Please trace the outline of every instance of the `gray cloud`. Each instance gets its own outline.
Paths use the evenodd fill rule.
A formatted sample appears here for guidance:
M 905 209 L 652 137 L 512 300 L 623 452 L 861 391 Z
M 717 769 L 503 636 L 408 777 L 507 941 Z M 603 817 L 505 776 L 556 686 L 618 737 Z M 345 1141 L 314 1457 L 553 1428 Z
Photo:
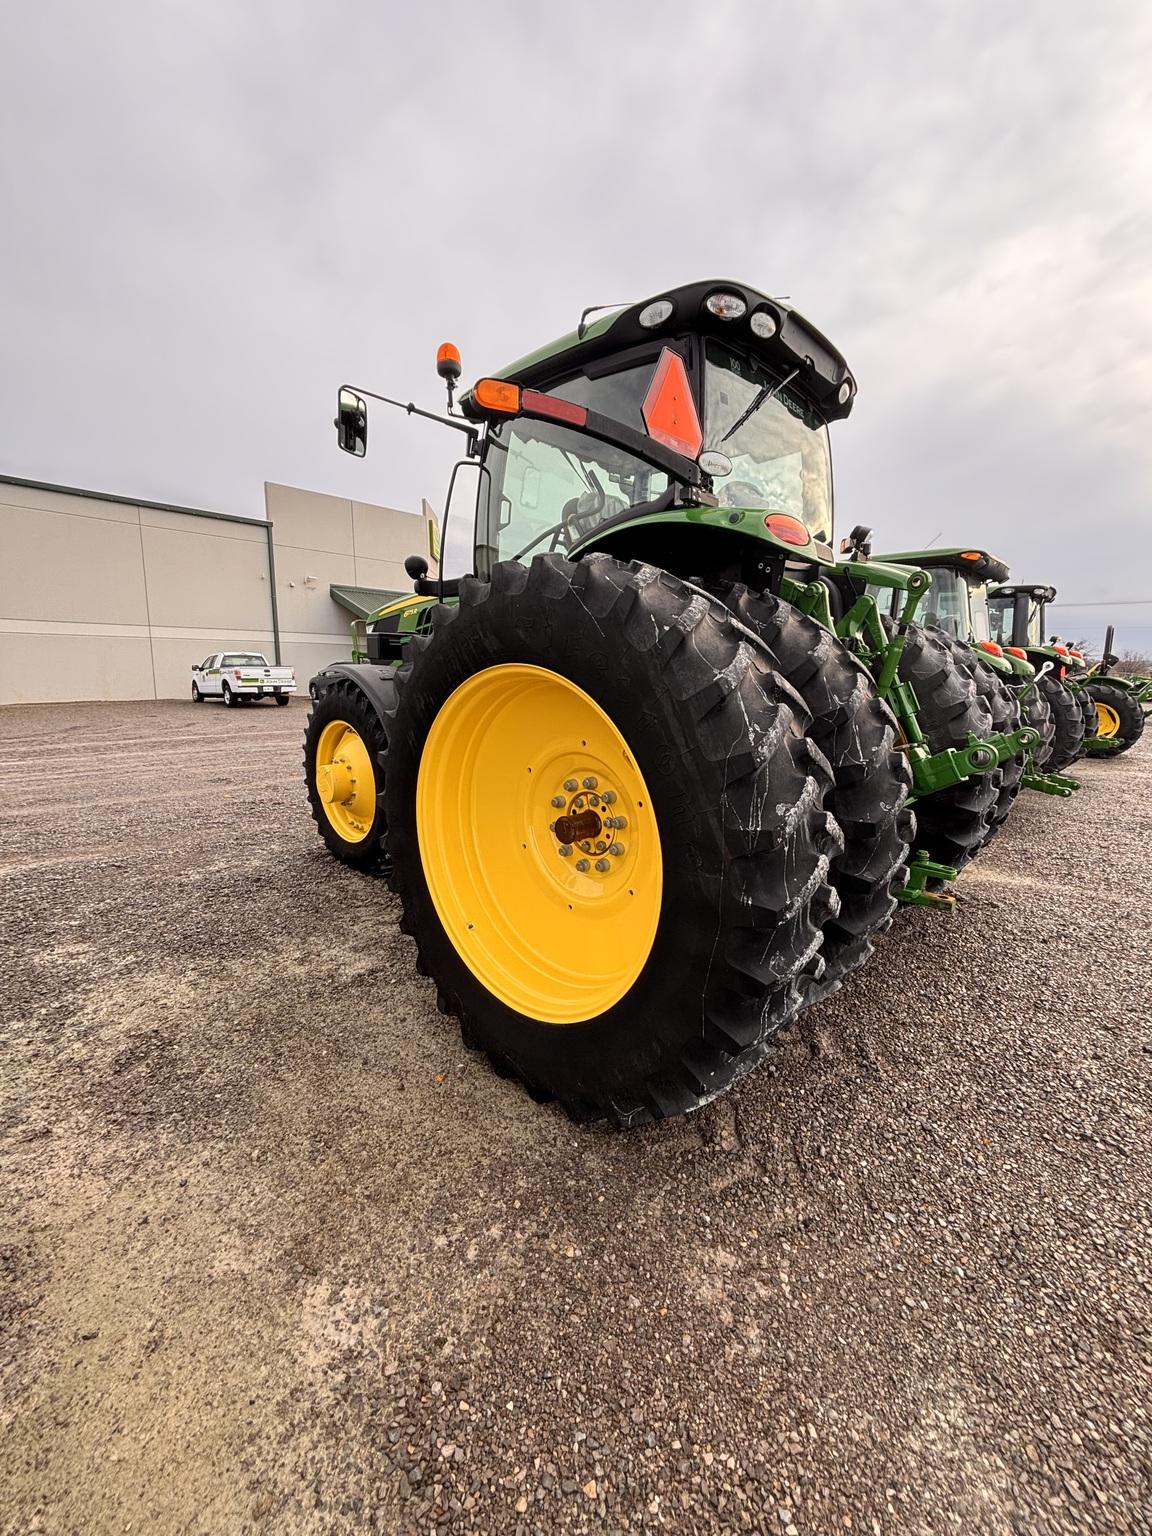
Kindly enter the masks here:
M 843 348 L 861 381 L 858 409 L 835 433 L 840 526 L 871 522 L 881 547 L 941 539 L 983 543 L 1072 597 L 1143 596 L 1152 559 L 1152 154 L 1152 24 L 1143 5 L 788 5 L 439 6 L 151 4 L 123 0 L 111 11 L 52 3 L 7 10 L 0 191 L 6 221 L 0 249 L 0 463 L 7 472 L 256 513 L 265 477 L 415 507 L 422 493 L 440 506 L 454 447 L 434 428 L 378 414 L 365 464 L 337 456 L 330 424 L 335 385 L 345 378 L 434 405 L 433 350 L 447 336 L 462 346 L 467 375 L 490 369 L 568 328 L 586 303 L 635 298 L 696 276 L 725 273 L 786 294 Z

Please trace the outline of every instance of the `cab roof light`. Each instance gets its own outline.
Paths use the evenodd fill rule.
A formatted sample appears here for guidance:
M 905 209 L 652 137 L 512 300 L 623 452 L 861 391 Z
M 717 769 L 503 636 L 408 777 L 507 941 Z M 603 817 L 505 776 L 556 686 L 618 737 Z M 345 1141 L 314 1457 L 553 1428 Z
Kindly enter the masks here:
M 1060 655 L 1066 656 L 1071 654 L 1070 649 L 1060 644 L 1054 644 L 1052 648 Z
M 521 390 L 518 385 L 494 378 L 483 378 L 476 383 L 472 391 L 473 399 L 478 406 L 487 411 L 517 415 L 521 409 Z
M 702 450 L 703 436 L 684 361 L 678 352 L 666 346 L 661 352 L 642 406 L 642 415 L 649 435 L 656 441 L 694 461 Z
M 975 562 L 982 561 L 985 557 L 983 551 L 969 550 L 961 552 L 959 558 L 966 561 Z
M 1007 653 L 1023 660 L 1027 660 L 1027 652 L 1022 648 L 1010 645 L 1004 648 Z
M 1001 658 L 1004 654 L 1004 649 L 999 643 L 992 641 L 978 641 L 978 647 L 987 653 Z
M 726 320 L 738 320 L 746 313 L 747 305 L 744 299 L 738 295 L 728 292 L 717 292 L 708 296 L 704 302 L 706 309 L 717 317 Z
M 751 315 L 749 324 L 753 334 L 762 339 L 770 339 L 775 336 L 779 328 L 776 317 L 768 309 L 758 309 Z
M 492 378 L 483 378 L 473 387 L 472 396 L 475 405 L 484 412 L 514 416 L 523 414 L 550 419 L 579 427 L 587 425 L 588 408 L 539 391 L 521 387 L 508 381 Z
M 1068 650 L 1069 655 L 1078 659 L 1083 659 L 1084 653 L 1079 649 L 1070 647 Z
M 643 308 L 637 318 L 640 326 L 646 329 L 652 329 L 661 325 L 671 317 L 675 307 L 673 302 L 668 299 L 658 299 L 650 303 Z
M 809 544 L 811 537 L 810 532 L 806 525 L 798 518 L 789 514 L 770 513 L 764 516 L 764 526 L 773 536 L 785 543 L 799 546 Z
M 451 342 L 445 342 L 438 348 L 436 360 L 437 373 L 441 377 L 455 382 L 460 376 L 462 367 L 460 353 L 457 347 Z

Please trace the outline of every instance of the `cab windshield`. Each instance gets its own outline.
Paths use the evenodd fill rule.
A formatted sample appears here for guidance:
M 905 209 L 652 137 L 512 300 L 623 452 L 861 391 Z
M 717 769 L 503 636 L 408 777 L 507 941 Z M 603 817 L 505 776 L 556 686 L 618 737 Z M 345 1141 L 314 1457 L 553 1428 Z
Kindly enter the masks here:
M 1014 643 L 1014 625 L 1016 602 L 1027 604 L 1026 646 L 1037 647 L 1043 644 L 1042 604 L 1023 593 L 1016 596 L 994 597 L 988 600 L 993 639 L 1006 646 Z
M 827 428 L 818 416 L 755 359 L 736 352 L 710 338 L 705 343 L 705 448 L 725 454 L 733 463 L 729 475 L 713 477 L 721 505 L 754 508 L 791 514 L 804 522 L 815 539 L 828 543 L 832 535 L 832 474 Z

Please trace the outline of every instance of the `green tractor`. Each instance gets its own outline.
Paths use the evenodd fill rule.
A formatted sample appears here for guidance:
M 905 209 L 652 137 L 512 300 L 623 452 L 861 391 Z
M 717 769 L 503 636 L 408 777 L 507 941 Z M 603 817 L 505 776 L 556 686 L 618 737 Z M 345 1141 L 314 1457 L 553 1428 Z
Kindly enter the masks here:
M 941 905 L 930 883 L 947 878 L 981 846 L 1007 764 L 1038 739 L 1027 726 L 999 732 L 970 675 L 914 614 L 933 579 L 922 570 L 867 559 L 867 530 L 857 529 L 834 554 L 828 424 L 850 414 L 857 387 L 840 353 L 793 308 L 740 283 L 695 282 L 612 312 L 586 311 L 575 331 L 473 386 L 453 409 L 460 356 L 446 343 L 437 360 L 449 394 L 444 417 L 379 395 L 369 397 L 445 424 L 466 438 L 446 500 L 445 547 L 463 474 L 474 471 L 472 573 L 450 581 L 409 556 L 414 594 L 368 627 L 368 662 L 335 664 L 316 677 L 304 751 L 308 795 L 321 838 L 350 867 L 387 873 L 441 1011 L 458 1019 L 465 1039 L 540 1099 L 557 1098 L 573 1118 L 633 1125 L 698 1108 L 756 1065 L 774 1033 L 865 961 L 900 901 Z M 360 457 L 368 444 L 367 390 L 342 388 L 336 421 L 340 447 Z M 887 621 L 869 588 L 896 595 Z
M 1005 645 L 1020 649 L 1039 666 L 1046 664 L 1080 704 L 1084 725 L 1081 752 L 1094 756 L 1114 756 L 1128 749 L 1141 736 L 1152 699 L 1152 689 L 1138 679 L 1122 678 L 1111 673 L 1118 659 L 1113 653 L 1114 626 L 1108 626 L 1102 659 L 1090 667 L 1079 649 L 1063 644 L 1057 636 L 1046 638 L 1046 608 L 1056 598 L 1056 589 L 1050 585 L 1001 584 L 989 593 L 989 611 L 994 635 Z
M 1000 797 L 990 837 L 1003 825 L 1021 787 L 1063 797 L 1071 796 L 1080 786 L 1062 773 L 1081 753 L 1086 728 L 1081 705 L 1051 661 L 1037 657 L 1035 666 L 1024 648 L 1002 644 L 993 634 L 993 620 L 989 606 L 989 583 L 1001 583 L 1009 576 L 1007 564 L 985 550 L 969 548 L 930 548 L 880 556 L 885 560 L 918 566 L 930 572 L 934 582 L 920 613 L 921 621 L 946 635 L 961 664 L 970 667 L 980 692 L 986 696 L 998 729 L 1009 729 L 1020 720 L 1038 730 L 1040 739 L 1032 751 L 1005 765 Z

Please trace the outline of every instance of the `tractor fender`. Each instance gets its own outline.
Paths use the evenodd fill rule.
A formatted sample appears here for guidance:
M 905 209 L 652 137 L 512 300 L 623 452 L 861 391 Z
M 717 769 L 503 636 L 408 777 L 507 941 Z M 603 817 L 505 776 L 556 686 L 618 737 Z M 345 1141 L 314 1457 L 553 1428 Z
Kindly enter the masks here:
M 326 689 L 340 682 L 349 681 L 362 691 L 372 705 L 387 732 L 390 717 L 396 706 L 396 691 L 394 677 L 398 664 L 383 665 L 375 663 L 334 662 L 313 677 L 309 685 L 309 691 L 314 699 L 319 698 Z

